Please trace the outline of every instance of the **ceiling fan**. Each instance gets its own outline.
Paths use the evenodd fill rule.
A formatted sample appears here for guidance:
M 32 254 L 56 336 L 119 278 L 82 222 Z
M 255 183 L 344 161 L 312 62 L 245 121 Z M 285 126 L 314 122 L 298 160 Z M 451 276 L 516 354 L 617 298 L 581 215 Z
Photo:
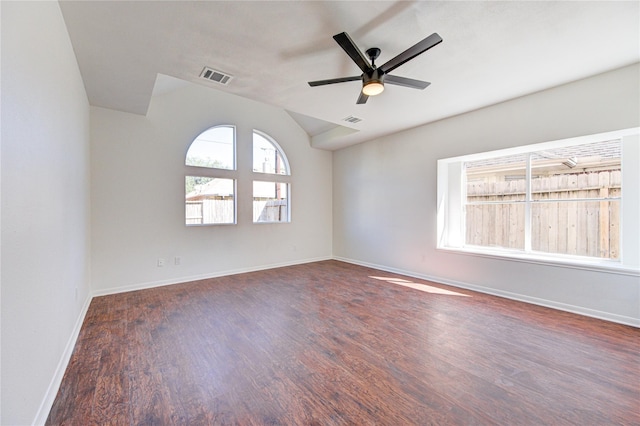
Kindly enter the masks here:
M 400 66 L 443 41 L 438 34 L 434 33 L 380 66 L 376 67 L 375 60 L 382 51 L 378 48 L 371 48 L 366 51 L 371 63 L 366 58 L 346 32 L 342 32 L 333 36 L 336 41 L 363 72 L 360 76 L 345 77 L 308 82 L 311 87 L 360 80 L 364 83 L 356 104 L 365 104 L 369 97 L 382 93 L 385 83 L 423 90 L 431 83 L 423 81 L 388 74 Z

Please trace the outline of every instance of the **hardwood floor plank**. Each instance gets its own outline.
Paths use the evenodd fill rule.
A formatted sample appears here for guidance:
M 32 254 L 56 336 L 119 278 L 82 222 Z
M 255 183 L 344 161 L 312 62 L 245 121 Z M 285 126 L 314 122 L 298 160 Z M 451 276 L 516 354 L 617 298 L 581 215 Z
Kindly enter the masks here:
M 397 425 L 496 424 L 523 425 L 542 424 L 567 425 L 640 424 L 640 329 L 634 328 L 334 261 L 326 261 L 94 298 L 90 307 L 47 424 L 212 425 L 325 425 L 366 424 Z

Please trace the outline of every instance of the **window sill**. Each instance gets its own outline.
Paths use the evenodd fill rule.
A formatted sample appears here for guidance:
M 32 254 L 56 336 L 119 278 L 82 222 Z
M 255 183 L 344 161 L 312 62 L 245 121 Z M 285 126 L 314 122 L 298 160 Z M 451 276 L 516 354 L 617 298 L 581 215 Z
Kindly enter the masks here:
M 185 224 L 186 227 L 199 227 L 218 226 L 230 226 L 237 225 L 237 223 L 203 223 L 199 224 Z
M 640 269 L 636 269 L 631 267 L 622 265 L 621 262 L 605 260 L 594 260 L 578 257 L 555 254 L 551 255 L 527 253 L 523 253 L 509 252 L 497 249 L 468 247 L 438 247 L 439 250 L 466 255 L 522 262 L 548 266 L 560 267 L 585 270 L 599 272 L 604 272 L 631 276 L 640 277 Z
M 276 224 L 287 224 L 292 223 L 289 221 L 266 221 L 262 222 L 253 222 L 254 225 L 263 225 Z

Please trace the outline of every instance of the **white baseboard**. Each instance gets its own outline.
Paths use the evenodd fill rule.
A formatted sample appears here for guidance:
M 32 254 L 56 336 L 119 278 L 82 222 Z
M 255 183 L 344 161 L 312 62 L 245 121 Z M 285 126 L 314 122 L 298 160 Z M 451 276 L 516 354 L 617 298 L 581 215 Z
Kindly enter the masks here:
M 81 330 L 82 325 L 93 297 L 91 293 L 86 299 L 79 314 L 69 339 L 57 366 L 53 377 L 48 387 L 44 397 L 39 407 L 32 425 L 44 425 L 55 400 L 63 378 L 74 349 Z
M 558 302 L 495 289 L 464 282 L 457 281 L 435 276 L 431 276 L 401 269 L 370 263 L 342 257 L 334 256 L 335 260 L 341 261 L 403 275 L 470 290 L 501 297 L 555 309 L 613 322 L 640 328 L 640 319 L 610 313 Z
M 293 261 L 243 268 L 220 271 L 206 274 L 190 276 L 183 276 L 165 280 L 139 283 L 128 285 L 115 287 L 96 291 L 93 294 L 94 297 L 127 292 L 164 286 L 220 277 L 277 268 L 321 261 L 332 260 L 333 256 L 327 256 Z

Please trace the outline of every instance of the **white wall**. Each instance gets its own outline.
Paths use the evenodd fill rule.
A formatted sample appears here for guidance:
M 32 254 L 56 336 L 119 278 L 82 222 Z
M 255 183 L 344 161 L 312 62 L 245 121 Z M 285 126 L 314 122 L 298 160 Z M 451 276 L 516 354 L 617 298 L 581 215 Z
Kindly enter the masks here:
M 90 252 L 89 167 L 89 107 L 83 84 L 62 16 L 57 2 L 2 2 L 2 62 L 1 101 L 2 105 L 1 224 L 1 290 L 2 364 L 0 372 L 2 381 L 2 416 L 0 423 L 4 425 L 20 425 L 33 423 L 51 384 L 54 389 L 58 364 L 63 363 L 90 292 L 89 259 Z M 45 417 L 50 407 L 43 407 Z
M 58 2 L 2 2 L 0 193 L 1 245 L 0 260 L 1 410 L 0 424 L 28 424 L 46 417 L 51 396 L 90 295 L 240 271 L 328 258 L 332 253 L 341 258 L 524 298 L 620 319 L 640 320 L 640 291 L 637 277 L 568 269 L 436 251 L 436 159 L 635 126 L 639 126 L 639 70 L 637 65 L 339 151 L 333 154 L 310 148 L 307 135 L 282 110 L 193 85 L 153 99 L 147 118 L 89 106 Z M 241 146 L 255 128 L 273 136 L 284 149 L 292 167 L 292 224 L 251 224 L 250 149 L 239 151 L 238 165 L 245 180 L 240 182 L 238 226 L 185 227 L 184 222 L 184 155 L 190 140 L 206 127 L 226 123 L 236 124 Z M 164 268 L 157 267 L 158 256 L 169 260 Z M 174 256 L 181 256 L 182 265 L 172 265 Z
M 0 424 L 2 420 L 2 378 L 1 369 L 2 361 L 1 357 L 2 339 L 2 307 L 2 273 L 1 275 L 2 267 L 2 246 L 0 242 Z M 2 67 L 2 49 L 1 45 L 2 23 L 2 3 L 0 0 L 0 130 L 2 129 L 2 75 L 1 71 Z M 2 132 L 0 131 L 0 205 L 1 207 L 2 195 L 1 187 L 2 179 L 2 171 L 1 162 L 2 156 Z M 1 235 L 2 214 L 2 210 L 0 207 L 0 233 Z
M 335 152 L 333 186 L 334 255 L 338 258 L 486 291 L 623 322 L 640 325 L 640 279 L 634 276 L 541 265 L 475 256 L 436 250 L 436 160 L 443 158 L 634 127 L 640 125 L 640 68 L 637 64 L 614 71 L 385 137 Z
M 204 277 L 326 258 L 331 256 L 332 235 L 331 200 L 332 153 L 311 148 L 308 137 L 284 110 L 204 87 L 189 84 L 184 88 L 153 98 L 146 117 L 100 108 L 91 108 L 92 232 L 92 283 L 97 294 L 168 283 L 172 283 Z M 184 197 L 185 155 L 190 143 L 203 130 L 218 124 L 232 124 L 236 126 L 238 150 L 237 162 L 240 178 L 238 185 L 238 225 L 185 227 Z M 292 222 L 288 224 L 252 224 L 251 150 L 252 134 L 254 128 L 270 135 L 278 142 L 288 157 L 292 173 Z M 157 267 L 158 257 L 167 260 L 165 267 Z M 176 256 L 182 258 L 179 267 L 173 263 Z

